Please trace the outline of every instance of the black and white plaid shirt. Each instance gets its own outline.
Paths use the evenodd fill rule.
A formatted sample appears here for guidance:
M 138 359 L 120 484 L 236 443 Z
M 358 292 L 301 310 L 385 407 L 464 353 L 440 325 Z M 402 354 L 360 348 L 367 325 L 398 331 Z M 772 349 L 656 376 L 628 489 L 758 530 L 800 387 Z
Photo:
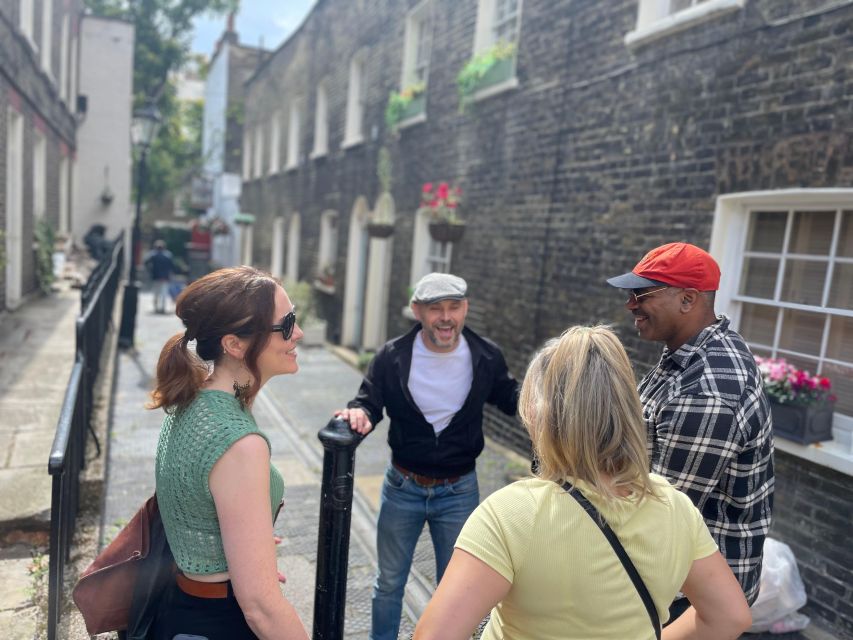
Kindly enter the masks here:
M 702 514 L 711 533 L 740 583 L 749 603 L 753 603 L 758 594 L 764 540 L 770 526 L 774 484 L 772 423 L 768 404 L 754 358 L 742 338 L 729 327 L 729 319 L 722 315 L 719 320 L 673 352 L 666 348 L 657 367 L 645 376 L 638 388 L 648 433 L 652 472 L 662 475 L 690 497 Z

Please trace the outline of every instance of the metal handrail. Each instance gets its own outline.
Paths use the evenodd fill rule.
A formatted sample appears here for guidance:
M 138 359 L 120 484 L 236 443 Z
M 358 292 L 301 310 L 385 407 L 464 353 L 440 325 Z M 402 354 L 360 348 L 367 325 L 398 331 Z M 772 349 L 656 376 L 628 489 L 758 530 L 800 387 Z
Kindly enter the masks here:
M 90 431 L 100 456 L 100 446 L 91 423 L 94 389 L 99 371 L 104 337 L 110 325 L 124 260 L 124 241 L 121 235 L 116 239 L 108 259 L 103 260 L 91 275 L 81 293 L 81 311 L 75 322 L 76 338 L 75 359 L 64 398 L 48 463 L 48 471 L 52 479 L 48 590 L 48 640 L 56 640 L 62 612 L 62 601 L 65 567 L 69 559 L 76 518 L 79 509 L 80 473 L 85 467 L 86 433 Z

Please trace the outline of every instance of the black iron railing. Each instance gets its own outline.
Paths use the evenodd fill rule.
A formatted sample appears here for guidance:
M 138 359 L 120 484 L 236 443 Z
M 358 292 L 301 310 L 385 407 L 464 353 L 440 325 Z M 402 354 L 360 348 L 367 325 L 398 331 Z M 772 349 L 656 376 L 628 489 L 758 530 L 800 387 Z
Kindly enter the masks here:
M 79 503 L 79 474 L 85 467 L 86 430 L 95 435 L 91 422 L 94 388 L 99 373 L 102 348 L 111 319 L 124 261 L 124 241 L 120 236 L 88 280 L 83 290 L 81 312 L 76 321 L 76 344 L 75 361 L 66 392 L 49 460 L 48 470 L 52 480 L 48 591 L 48 640 L 56 640 L 61 613 L 65 564 L 69 558 Z M 100 456 L 100 446 L 95 436 L 95 443 Z

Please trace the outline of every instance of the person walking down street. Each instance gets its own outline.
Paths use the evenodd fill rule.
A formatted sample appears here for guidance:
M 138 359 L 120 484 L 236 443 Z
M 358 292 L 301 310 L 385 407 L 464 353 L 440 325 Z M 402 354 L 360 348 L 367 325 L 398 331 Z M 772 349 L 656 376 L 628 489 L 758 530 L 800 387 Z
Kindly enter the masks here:
M 187 330 L 169 339 L 161 351 L 151 408 L 163 408 L 166 413 L 160 433 L 155 463 L 156 493 L 165 533 L 179 571 L 160 603 L 154 626 L 154 640 L 172 640 L 179 635 L 209 640 L 278 639 L 307 640 L 307 634 L 295 610 L 280 591 L 273 526 L 284 492 L 282 476 L 270 462 L 271 452 L 268 439 L 258 428 L 251 412 L 253 400 L 270 377 L 298 372 L 297 345 L 303 334 L 297 324 L 294 307 L 282 286 L 268 274 L 247 266 L 218 270 L 190 284 L 177 299 L 176 312 Z
M 461 278 L 450 274 L 429 273 L 416 284 L 410 305 L 418 323 L 406 334 L 387 342 L 373 358 L 356 397 L 344 409 L 335 413 L 349 422 L 352 429 L 366 435 L 382 418 L 384 408 L 390 420 L 388 440 L 393 455 L 383 482 L 377 528 L 378 571 L 372 598 L 372 640 L 397 640 L 404 592 L 417 540 L 428 522 L 435 555 L 437 581 L 441 581 L 461 527 L 480 501 L 474 462 L 485 446 L 482 425 L 484 403 L 491 403 L 510 416 L 517 411 L 518 383 L 509 373 L 503 354 L 495 344 L 464 325 L 468 310 L 467 283 Z
M 159 239 L 154 242 L 153 249 L 147 256 L 144 262 L 148 270 L 153 285 L 155 313 L 166 314 L 166 302 L 169 296 L 169 288 L 172 274 L 175 268 L 172 254 L 166 248 L 164 240 Z
M 734 639 L 750 625 L 750 612 L 741 589 L 714 542 L 696 506 L 662 477 L 649 472 L 642 411 L 629 358 L 615 334 L 606 327 L 574 327 L 550 342 L 534 357 L 523 382 L 519 410 L 539 463 L 535 477 L 516 482 L 490 495 L 464 525 L 445 575 L 416 627 L 414 640 L 461 640 L 470 638 L 483 617 L 492 609 L 482 640 L 586 640 L 592 638 L 653 640 L 678 589 L 689 595 L 694 607 L 661 634 L 664 639 L 687 638 Z M 600 527 L 601 516 L 629 559 L 625 566 Z M 648 594 L 646 602 L 628 576 L 627 563 L 634 567 Z
M 665 343 L 659 364 L 644 377 L 638 387 L 648 434 L 652 471 L 665 477 L 689 496 L 702 513 L 713 536 L 740 583 L 749 604 L 758 597 L 764 542 L 771 523 L 774 484 L 773 441 L 770 410 L 754 358 L 742 337 L 731 328 L 729 318 L 715 313 L 714 302 L 720 279 L 720 267 L 710 255 L 694 245 L 678 242 L 654 248 L 628 273 L 608 279 L 608 284 L 628 291 L 627 306 L 640 339 Z M 673 619 L 690 604 L 682 597 L 672 607 Z

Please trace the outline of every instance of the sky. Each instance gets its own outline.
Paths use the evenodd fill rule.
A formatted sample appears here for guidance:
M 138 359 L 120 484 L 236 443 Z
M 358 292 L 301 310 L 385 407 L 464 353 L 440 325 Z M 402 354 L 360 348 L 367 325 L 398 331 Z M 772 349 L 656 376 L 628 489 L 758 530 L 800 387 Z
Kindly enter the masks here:
M 298 27 L 316 0 L 240 0 L 240 9 L 236 17 L 235 28 L 239 36 L 239 43 L 257 47 L 262 39 L 264 48 L 275 49 Z M 216 42 L 226 27 L 226 16 L 214 17 L 202 16 L 196 19 L 192 43 L 192 52 L 203 54 L 209 58 L 212 54 Z

